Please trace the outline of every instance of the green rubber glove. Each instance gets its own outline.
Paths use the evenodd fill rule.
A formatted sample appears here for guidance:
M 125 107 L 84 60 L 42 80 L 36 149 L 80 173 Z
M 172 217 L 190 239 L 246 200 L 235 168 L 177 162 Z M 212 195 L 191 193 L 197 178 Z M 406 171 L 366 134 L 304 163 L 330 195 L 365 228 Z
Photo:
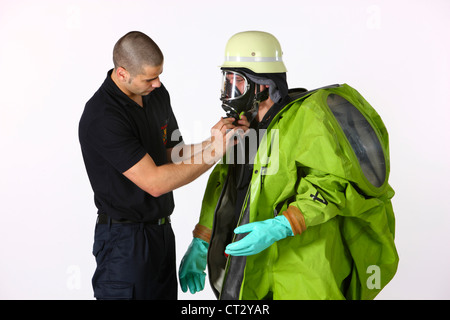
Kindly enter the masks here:
M 236 256 L 245 256 L 257 254 L 270 246 L 275 242 L 290 236 L 294 236 L 290 223 L 284 215 L 280 215 L 274 218 L 247 224 L 240 226 L 233 231 L 238 234 L 251 232 L 249 234 L 239 241 L 229 244 L 226 248 L 225 253 Z
M 206 241 L 194 237 L 183 258 L 180 265 L 179 274 L 180 285 L 183 292 L 187 292 L 188 287 L 192 294 L 200 291 L 204 289 L 206 273 L 204 272 L 206 268 L 207 258 L 207 252 L 209 245 Z

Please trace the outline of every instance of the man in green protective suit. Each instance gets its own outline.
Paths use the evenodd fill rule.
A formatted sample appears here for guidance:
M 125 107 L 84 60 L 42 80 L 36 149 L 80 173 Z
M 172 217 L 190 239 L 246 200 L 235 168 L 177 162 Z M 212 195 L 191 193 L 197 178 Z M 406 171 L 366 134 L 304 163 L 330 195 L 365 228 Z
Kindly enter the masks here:
M 399 260 L 394 241 L 394 215 L 391 202 L 394 192 L 388 183 L 389 170 L 389 154 L 387 130 L 378 114 L 358 92 L 346 84 L 330 86 L 315 90 L 288 90 L 280 43 L 273 35 L 263 32 L 249 31 L 236 34 L 227 42 L 223 71 L 222 106 L 229 115 L 237 118 L 245 116 L 251 124 L 251 129 L 244 140 L 215 167 L 209 178 L 202 205 L 199 221 L 193 232 L 194 238 L 181 262 L 179 275 L 182 291 L 198 292 L 204 288 L 206 264 L 212 288 L 218 299 L 373 299 L 395 274 Z

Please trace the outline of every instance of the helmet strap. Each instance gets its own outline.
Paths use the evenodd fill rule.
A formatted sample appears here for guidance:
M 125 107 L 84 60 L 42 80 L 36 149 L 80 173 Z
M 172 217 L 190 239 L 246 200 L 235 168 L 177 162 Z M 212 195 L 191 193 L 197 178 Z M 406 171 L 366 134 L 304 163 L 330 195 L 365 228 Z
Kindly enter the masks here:
M 260 87 L 258 85 L 256 91 L 256 93 L 254 99 L 258 104 L 268 99 L 269 97 L 269 88 L 266 87 L 264 90 L 260 91 Z
M 254 96 L 252 102 L 252 106 L 249 110 L 245 112 L 245 115 L 250 124 L 256 117 L 259 109 L 259 107 L 260 103 L 268 99 L 269 97 L 269 92 L 268 88 L 263 89 L 261 92 L 259 86 L 257 86 L 255 95 Z

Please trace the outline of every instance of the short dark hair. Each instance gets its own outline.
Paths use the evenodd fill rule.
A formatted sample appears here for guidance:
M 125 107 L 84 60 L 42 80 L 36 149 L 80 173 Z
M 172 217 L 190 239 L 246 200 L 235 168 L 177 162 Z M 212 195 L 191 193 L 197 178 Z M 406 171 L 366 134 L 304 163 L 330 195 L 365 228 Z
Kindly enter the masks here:
M 115 68 L 121 67 L 126 69 L 130 73 L 132 77 L 143 73 L 143 69 L 146 65 L 154 67 L 159 66 L 163 63 L 164 57 L 159 47 L 150 37 L 143 33 L 138 31 L 133 31 L 126 34 L 119 39 L 115 45 L 113 51 L 113 62 Z

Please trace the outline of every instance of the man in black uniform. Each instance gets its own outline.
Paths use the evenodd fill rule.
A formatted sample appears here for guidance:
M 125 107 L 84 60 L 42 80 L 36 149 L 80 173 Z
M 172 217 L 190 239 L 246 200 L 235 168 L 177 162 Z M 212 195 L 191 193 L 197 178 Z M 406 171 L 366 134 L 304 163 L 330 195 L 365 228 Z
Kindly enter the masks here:
M 116 43 L 113 52 L 114 69 L 109 71 L 103 84 L 86 105 L 79 124 L 79 138 L 86 168 L 94 194 L 94 198 L 98 213 L 93 252 L 96 258 L 97 268 L 92 279 L 94 295 L 97 299 L 177 299 L 175 256 L 175 241 L 169 218 L 174 208 L 173 190 L 194 180 L 219 160 L 232 142 L 232 137 L 238 128 L 248 129 L 248 122 L 244 119 L 237 128 L 232 124 L 235 119 L 222 119 L 211 129 L 212 137 L 197 146 L 185 146 L 180 135 L 180 141 L 171 141 L 172 134 L 179 128 L 171 107 L 169 94 L 158 78 L 163 71 L 163 55 L 156 43 L 142 32 L 129 32 Z M 172 157 L 182 161 L 172 164 Z M 196 153 L 189 151 L 202 149 Z

